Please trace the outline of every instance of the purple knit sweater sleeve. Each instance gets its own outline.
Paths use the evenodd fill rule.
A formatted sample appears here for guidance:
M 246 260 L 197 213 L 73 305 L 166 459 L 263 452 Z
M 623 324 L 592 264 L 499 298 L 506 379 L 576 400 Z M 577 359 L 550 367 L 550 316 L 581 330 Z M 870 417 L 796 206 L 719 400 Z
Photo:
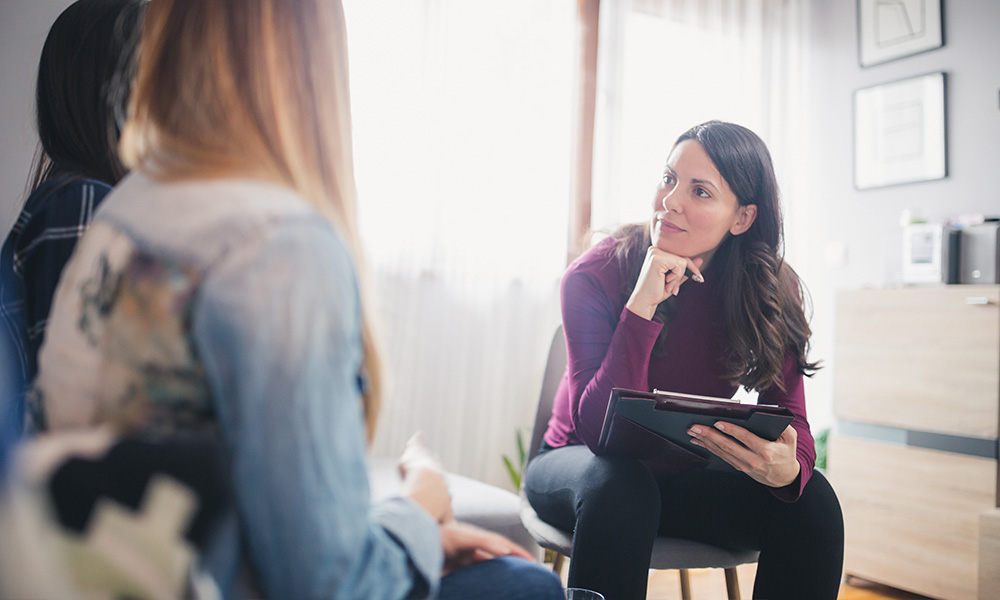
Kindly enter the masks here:
M 787 351 L 782 376 L 786 388 L 783 392 L 774 386 L 761 392 L 758 399 L 758 404 L 775 404 L 785 406 L 794 414 L 792 425 L 797 434 L 797 447 L 796 456 L 801 468 L 799 477 L 791 484 L 782 488 L 771 488 L 772 493 L 781 500 L 792 502 L 798 499 L 812 474 L 816 458 L 815 445 L 806 416 L 806 409 L 802 375 L 798 371 L 796 357 L 792 351 Z
M 651 351 L 663 323 L 645 320 L 625 308 L 616 314 L 616 300 L 608 294 L 618 293 L 617 268 L 600 268 L 585 264 L 569 270 L 562 283 L 562 309 L 568 356 L 567 384 L 572 425 L 576 436 L 593 451 L 597 448 L 612 388 L 617 387 L 642 390 L 648 389 L 648 372 Z

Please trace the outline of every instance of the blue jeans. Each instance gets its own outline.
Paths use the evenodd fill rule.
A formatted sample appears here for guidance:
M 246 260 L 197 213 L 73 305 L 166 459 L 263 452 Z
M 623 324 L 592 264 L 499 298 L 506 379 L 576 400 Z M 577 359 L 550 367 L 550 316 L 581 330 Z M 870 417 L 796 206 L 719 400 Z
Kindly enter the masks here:
M 441 580 L 439 600 L 564 600 L 565 596 L 561 583 L 554 573 L 538 564 L 517 557 L 503 557 L 471 565 L 453 572 Z

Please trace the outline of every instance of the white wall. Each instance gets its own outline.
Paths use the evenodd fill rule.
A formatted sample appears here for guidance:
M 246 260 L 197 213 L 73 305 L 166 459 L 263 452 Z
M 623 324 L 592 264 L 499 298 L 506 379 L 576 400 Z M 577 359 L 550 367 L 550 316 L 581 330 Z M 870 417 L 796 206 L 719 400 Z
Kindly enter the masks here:
M 0 233 L 4 238 L 20 208 L 37 139 L 34 126 L 33 98 L 38 60 L 49 28 L 60 12 L 70 4 L 72 0 L 0 0 L 0 89 Z
M 817 376 L 808 393 L 813 424 L 829 418 L 832 364 L 833 299 L 835 290 L 849 287 L 897 285 L 901 282 L 902 249 L 901 211 L 906 208 L 925 210 L 933 221 L 964 213 L 1000 214 L 1000 192 L 996 183 L 1000 164 L 1000 34 L 1000 3 L 995 0 L 943 0 L 945 44 L 942 48 L 866 68 L 859 67 L 857 44 L 857 3 L 852 0 L 811 0 L 811 114 L 810 201 L 815 203 L 809 226 L 811 240 L 807 283 L 815 302 L 813 357 L 825 359 L 830 367 Z M 942 180 L 860 191 L 853 187 L 853 92 L 857 89 L 936 71 L 946 72 L 948 176 Z M 841 266 L 831 265 L 825 254 L 840 243 L 847 247 L 846 262 Z

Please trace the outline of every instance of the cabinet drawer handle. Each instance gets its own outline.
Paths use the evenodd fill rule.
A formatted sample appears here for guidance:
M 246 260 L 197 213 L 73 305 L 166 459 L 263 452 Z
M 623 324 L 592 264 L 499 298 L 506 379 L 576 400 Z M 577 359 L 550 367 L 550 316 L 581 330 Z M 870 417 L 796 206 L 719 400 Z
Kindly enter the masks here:
M 966 297 L 966 305 L 988 305 L 993 303 L 991 299 L 986 297 Z

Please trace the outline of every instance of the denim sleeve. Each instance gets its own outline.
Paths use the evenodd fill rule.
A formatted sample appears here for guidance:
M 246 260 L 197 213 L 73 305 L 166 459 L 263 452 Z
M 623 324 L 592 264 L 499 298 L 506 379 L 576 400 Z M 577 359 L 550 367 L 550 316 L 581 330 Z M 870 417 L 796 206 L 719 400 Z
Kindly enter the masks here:
M 193 316 L 194 341 L 210 383 L 222 434 L 231 455 L 234 484 L 243 530 L 255 570 L 269 598 L 312 598 L 377 599 L 434 597 L 443 560 L 437 524 L 416 503 L 398 498 L 371 508 L 365 461 L 366 446 L 359 386 L 361 355 L 359 302 L 351 255 L 327 223 L 314 219 L 281 225 L 227 255 L 207 272 Z

